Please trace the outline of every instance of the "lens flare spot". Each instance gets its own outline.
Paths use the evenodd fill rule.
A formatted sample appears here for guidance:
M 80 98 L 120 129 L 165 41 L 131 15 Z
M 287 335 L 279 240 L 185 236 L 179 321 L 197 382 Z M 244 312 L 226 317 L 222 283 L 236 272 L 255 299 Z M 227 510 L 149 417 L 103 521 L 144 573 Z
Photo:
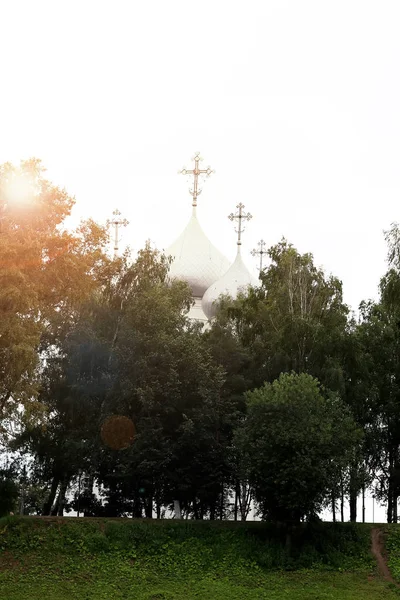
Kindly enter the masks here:
M 114 416 L 107 417 L 103 423 L 101 429 L 101 438 L 104 444 L 114 450 L 120 450 L 125 449 L 132 445 L 136 434 L 134 423 L 130 418 L 119 415 L 112 415 Z

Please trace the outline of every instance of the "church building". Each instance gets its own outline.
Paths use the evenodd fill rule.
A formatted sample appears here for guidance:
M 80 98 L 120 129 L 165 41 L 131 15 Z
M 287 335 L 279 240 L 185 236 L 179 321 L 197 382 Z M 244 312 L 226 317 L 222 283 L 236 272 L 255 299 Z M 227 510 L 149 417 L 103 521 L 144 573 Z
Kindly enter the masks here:
M 241 254 L 241 237 L 244 230 L 242 222 L 250 220 L 252 215 L 243 213 L 244 204 L 238 204 L 236 214 L 229 215 L 229 219 L 237 222 L 237 252 L 235 260 L 231 265 L 227 258 L 213 245 L 202 228 L 197 215 L 197 200 L 201 190 L 199 186 L 199 176 L 209 176 L 212 172 L 211 168 L 200 169 L 201 156 L 197 152 L 194 157 L 194 168 L 190 170 L 182 169 L 181 174 L 193 176 L 193 187 L 189 190 L 192 197 L 192 214 L 187 225 L 180 235 L 165 251 L 166 255 L 171 255 L 173 260 L 170 270 L 170 278 L 186 281 L 193 292 L 194 304 L 189 314 L 190 318 L 206 323 L 214 318 L 216 311 L 216 305 L 221 295 L 229 295 L 235 299 L 239 291 L 246 291 L 249 285 L 258 286 L 258 281 L 250 272 L 243 261 Z

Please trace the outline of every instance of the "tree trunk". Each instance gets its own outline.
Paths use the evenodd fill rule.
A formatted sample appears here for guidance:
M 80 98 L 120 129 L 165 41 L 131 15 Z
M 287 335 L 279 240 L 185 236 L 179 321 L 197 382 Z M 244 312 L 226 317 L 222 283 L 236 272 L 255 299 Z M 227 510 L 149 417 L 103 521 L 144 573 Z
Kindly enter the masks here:
M 331 497 L 331 502 L 332 518 L 334 523 L 336 523 L 336 502 L 335 497 L 333 491 Z
M 349 494 L 350 522 L 356 522 L 357 518 L 357 506 L 358 486 L 357 479 L 358 481 L 357 472 L 357 468 L 353 467 L 350 473 Z
M 239 493 L 238 497 L 239 501 L 239 508 L 241 516 L 241 521 L 246 521 L 248 513 L 250 508 L 251 500 L 251 491 L 246 481 L 245 481 L 240 485 L 239 483 L 238 489 Z
M 153 499 L 151 496 L 145 503 L 145 514 L 146 518 L 152 519 L 153 505 Z
M 58 477 L 53 477 L 53 478 L 50 491 L 49 496 L 43 507 L 43 516 L 47 516 L 51 514 L 51 511 L 60 481 Z
M 234 521 L 237 521 L 238 513 L 238 483 L 236 483 L 235 488 L 235 495 L 234 514 Z
M 344 522 L 344 492 L 343 479 L 341 479 L 340 486 L 340 508 L 341 518 L 341 522 Z
M 58 512 L 59 500 L 60 498 L 59 491 L 55 502 L 51 509 L 50 514 L 50 516 L 56 516 Z
M 362 490 L 362 522 L 365 523 L 365 485 L 363 485 Z
M 136 499 L 133 506 L 132 514 L 132 518 L 136 519 L 140 519 L 144 517 L 143 516 L 142 504 L 140 500 L 141 499 Z
M 220 518 L 221 522 L 223 520 L 224 512 L 224 484 L 222 483 L 221 495 L 220 504 Z
M 197 502 L 196 498 L 194 498 L 193 501 L 193 507 L 194 519 L 197 520 L 199 519 L 199 516 Z
M 65 503 L 65 498 L 68 485 L 69 482 L 68 479 L 64 478 L 61 483 L 57 503 L 57 516 L 63 516 L 63 514 Z
M 394 471 L 393 478 L 393 522 L 396 523 L 398 522 L 398 504 L 399 480 L 400 470 L 399 453 L 399 449 L 397 445 L 394 450 L 393 471 Z
M 215 520 L 216 508 L 216 504 L 217 500 L 215 499 L 213 499 L 210 505 L 210 520 Z
M 91 473 L 85 473 L 85 475 L 82 480 L 82 484 L 83 492 L 88 498 L 91 498 L 93 494 L 94 482 L 94 475 Z M 90 508 L 85 509 L 87 510 L 83 510 L 83 516 L 86 517 L 91 516 L 91 513 Z
M 352 522 L 356 522 L 357 518 L 357 494 L 353 489 L 350 493 L 349 501 L 350 513 L 350 521 Z
M 393 522 L 393 503 L 394 493 L 393 470 L 393 455 L 392 451 L 389 451 L 389 466 L 388 489 L 388 497 L 387 520 L 388 524 Z
M 394 491 L 393 496 L 393 523 L 397 523 L 398 521 L 398 497 L 396 491 Z
M 180 503 L 179 500 L 174 500 L 174 507 L 175 517 L 176 519 L 180 519 L 182 518 L 181 513 Z
M 19 506 L 19 513 L 20 515 L 24 515 L 25 503 L 25 495 L 27 478 L 26 473 L 26 466 L 24 466 L 22 471 L 21 484 L 21 494 Z
M 390 479 L 389 478 L 388 491 L 388 497 L 387 518 L 387 522 L 392 524 L 393 520 L 393 500 L 392 483 Z
M 21 494 L 19 508 L 19 513 L 22 517 L 24 515 L 25 501 L 25 483 L 23 482 L 21 486 Z

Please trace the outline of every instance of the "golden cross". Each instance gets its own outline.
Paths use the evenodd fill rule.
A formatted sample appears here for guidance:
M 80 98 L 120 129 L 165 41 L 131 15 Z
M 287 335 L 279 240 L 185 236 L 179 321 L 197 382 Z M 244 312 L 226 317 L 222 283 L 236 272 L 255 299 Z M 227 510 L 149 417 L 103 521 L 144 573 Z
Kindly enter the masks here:
M 244 206 L 241 202 L 237 205 L 238 211 L 236 214 L 231 213 L 228 217 L 231 221 L 238 220 L 238 228 L 234 230 L 238 233 L 238 238 L 237 245 L 240 246 L 241 244 L 241 235 L 244 231 L 244 227 L 242 225 L 242 221 L 249 221 L 252 217 L 253 216 L 249 213 L 245 214 L 243 211 Z
M 125 219 L 120 219 L 121 215 L 120 211 L 117 209 L 113 211 L 113 220 L 107 220 L 107 226 L 111 226 L 115 229 L 114 242 L 114 259 L 118 252 L 118 243 L 119 245 L 118 231 L 119 227 L 125 227 L 130 223 Z
M 261 242 L 258 242 L 258 250 L 254 249 L 251 251 L 251 255 L 254 256 L 259 255 L 260 257 L 260 271 L 262 271 L 263 265 L 263 256 L 268 253 L 266 249 L 265 251 L 266 244 L 263 239 L 259 241 Z
M 192 204 L 193 208 L 197 206 L 197 199 L 200 194 L 202 190 L 198 186 L 198 179 L 199 175 L 206 175 L 208 178 L 212 173 L 216 173 L 210 168 L 212 167 L 207 167 L 207 169 L 199 169 L 199 163 L 202 159 L 199 152 L 196 152 L 192 160 L 194 160 L 195 164 L 193 169 L 186 169 L 185 167 L 177 173 L 185 175 L 193 175 L 194 179 L 193 188 L 189 190 L 189 191 L 193 198 Z

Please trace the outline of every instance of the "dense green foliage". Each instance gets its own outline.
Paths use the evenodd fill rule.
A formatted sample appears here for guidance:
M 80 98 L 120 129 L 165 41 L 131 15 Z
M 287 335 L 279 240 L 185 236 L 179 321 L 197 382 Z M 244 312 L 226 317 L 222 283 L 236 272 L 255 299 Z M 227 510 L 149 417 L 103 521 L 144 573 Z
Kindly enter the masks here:
M 377 491 L 378 497 L 388 502 L 388 522 L 398 522 L 397 504 L 400 493 L 400 328 L 400 274 L 398 266 L 393 266 L 381 281 L 381 298 L 379 303 L 364 303 L 362 307 L 363 320 L 358 333 L 364 343 L 368 372 L 364 379 L 370 385 L 364 405 L 369 410 L 369 459 L 376 472 L 378 480 Z
M 272 524 L 256 522 L 245 523 L 165 520 L 151 521 L 92 519 L 79 520 L 51 518 L 47 520 L 10 517 L 0 520 L 0 549 L 18 556 L 38 551 L 42 554 L 82 555 L 114 554 L 145 561 L 147 556 L 157 563 L 159 569 L 165 569 L 172 574 L 192 570 L 200 572 L 218 569 L 230 562 L 239 569 L 254 565 L 259 568 L 296 570 L 303 568 L 350 569 L 371 567 L 372 563 L 369 550 L 370 528 L 359 525 L 349 524 L 332 525 L 319 522 L 299 526 L 294 529 L 292 550 L 289 554 L 285 545 L 285 529 Z
M 134 256 L 127 250 L 120 258 L 109 259 L 106 229 L 90 221 L 70 232 L 64 226 L 75 200 L 45 178 L 40 161 L 29 160 L 16 167 L 7 163 L 0 167 L 0 433 L 4 463 L 12 474 L 5 483 L 10 499 L 1 512 L 11 511 L 13 506 L 24 514 L 61 515 L 73 509 L 86 516 L 180 516 L 197 519 L 246 519 L 252 503 L 265 520 L 289 523 L 313 519 L 321 508 L 330 505 L 334 518 L 339 505 L 343 521 L 345 500 L 349 500 L 351 521 L 356 520 L 357 495 L 369 485 L 388 506 L 388 521 L 396 522 L 400 482 L 400 236 L 397 224 L 387 233 L 389 270 L 381 280 L 379 301 L 363 301 L 358 322 L 344 303 L 341 280 L 315 266 L 312 253 L 301 254 L 284 239 L 269 249 L 269 265 L 260 273 L 260 284 L 237 298 L 221 297 L 216 318 L 207 331 L 187 318 L 192 301 L 190 288 L 183 282 L 169 280 L 170 259 L 147 245 Z
M 39 397 L 46 411 L 42 418 L 28 424 L 17 440 L 20 447 L 34 455 L 37 476 L 50 481 L 52 490 L 44 512 L 50 513 L 58 486 L 57 512 L 62 513 L 66 490 L 80 470 L 104 486 L 104 505 L 99 507 L 87 485 L 83 496 L 82 507 L 87 514 L 103 514 L 111 516 L 152 514 L 153 502 L 160 509 L 178 499 L 184 510 L 190 503 L 195 514 L 215 513 L 221 491 L 220 477 L 229 469 L 222 442 L 224 412 L 219 403 L 219 391 L 224 377 L 221 368 L 213 363 L 198 328 L 188 322 L 184 314 L 190 304 L 190 295 L 186 285 L 179 283 L 167 285 L 168 261 L 146 247 L 134 262 L 128 263 L 126 256 L 115 264 L 114 277 L 89 304 L 83 305 L 75 327 L 46 360 Z M 119 445 L 118 440 L 105 440 L 103 427 L 111 419 L 119 416 L 129 419 L 134 425 L 136 436 L 126 445 Z
M 234 303 L 228 298 L 224 298 L 210 337 L 222 337 L 226 345 L 233 336 L 248 359 L 248 375 L 252 388 L 261 386 L 265 381 L 272 382 L 283 372 L 308 372 L 329 389 L 344 391 L 343 353 L 349 308 L 344 304 L 341 281 L 334 277 L 326 277 L 323 271 L 315 266 L 311 253 L 303 255 L 284 240 L 269 250 L 270 264 L 260 275 L 262 285 L 250 291 L 247 297 L 240 297 Z
M 248 412 L 242 428 L 237 431 L 237 443 L 246 459 L 248 476 L 264 518 L 280 522 L 297 522 L 302 518 L 315 516 L 320 510 L 324 501 L 336 484 L 342 470 L 350 462 L 359 434 L 348 408 L 337 395 L 329 394 L 325 398 L 316 380 L 308 374 L 283 374 L 271 384 L 266 383 L 263 387 L 247 393 Z
M 278 527 L 261 523 L 242 524 L 192 521 L 175 522 L 171 521 L 141 522 L 114 520 L 48 520 L 7 518 L 0 521 L 0 544 L 2 551 L 0 574 L 0 596 L 16 600 L 26 597 L 39 598 L 40 593 L 53 600 L 68 598 L 164 599 L 195 598 L 271 598 L 277 600 L 287 597 L 306 600 L 321 598 L 356 600 L 361 591 L 366 599 L 398 597 L 376 575 L 369 550 L 370 527 L 350 524 L 340 525 L 315 524 L 298 528 L 295 534 L 291 557 L 287 555 L 284 545 L 284 534 Z
M 0 417 L 3 423 L 10 414 L 15 414 L 17 403 L 24 403 L 30 413 L 40 384 L 37 369 L 43 344 L 57 343 L 64 328 L 71 324 L 78 305 L 90 294 L 103 264 L 101 259 L 107 239 L 104 229 L 91 222 L 83 224 L 73 234 L 64 230 L 61 225 L 69 215 L 74 202 L 67 192 L 55 186 L 44 178 L 44 169 L 39 160 L 29 160 L 16 167 L 8 163 L 0 166 Z
M 6 469 L 2 469 L 0 472 L 0 517 L 5 516 L 12 512 L 16 509 L 16 504 L 18 496 L 18 487 L 15 482 L 13 477 L 13 473 Z
M 393 577 L 397 582 L 400 582 L 400 532 L 397 525 L 387 525 L 384 530 L 384 539 L 385 547 L 387 554 L 387 558 L 388 566 Z

